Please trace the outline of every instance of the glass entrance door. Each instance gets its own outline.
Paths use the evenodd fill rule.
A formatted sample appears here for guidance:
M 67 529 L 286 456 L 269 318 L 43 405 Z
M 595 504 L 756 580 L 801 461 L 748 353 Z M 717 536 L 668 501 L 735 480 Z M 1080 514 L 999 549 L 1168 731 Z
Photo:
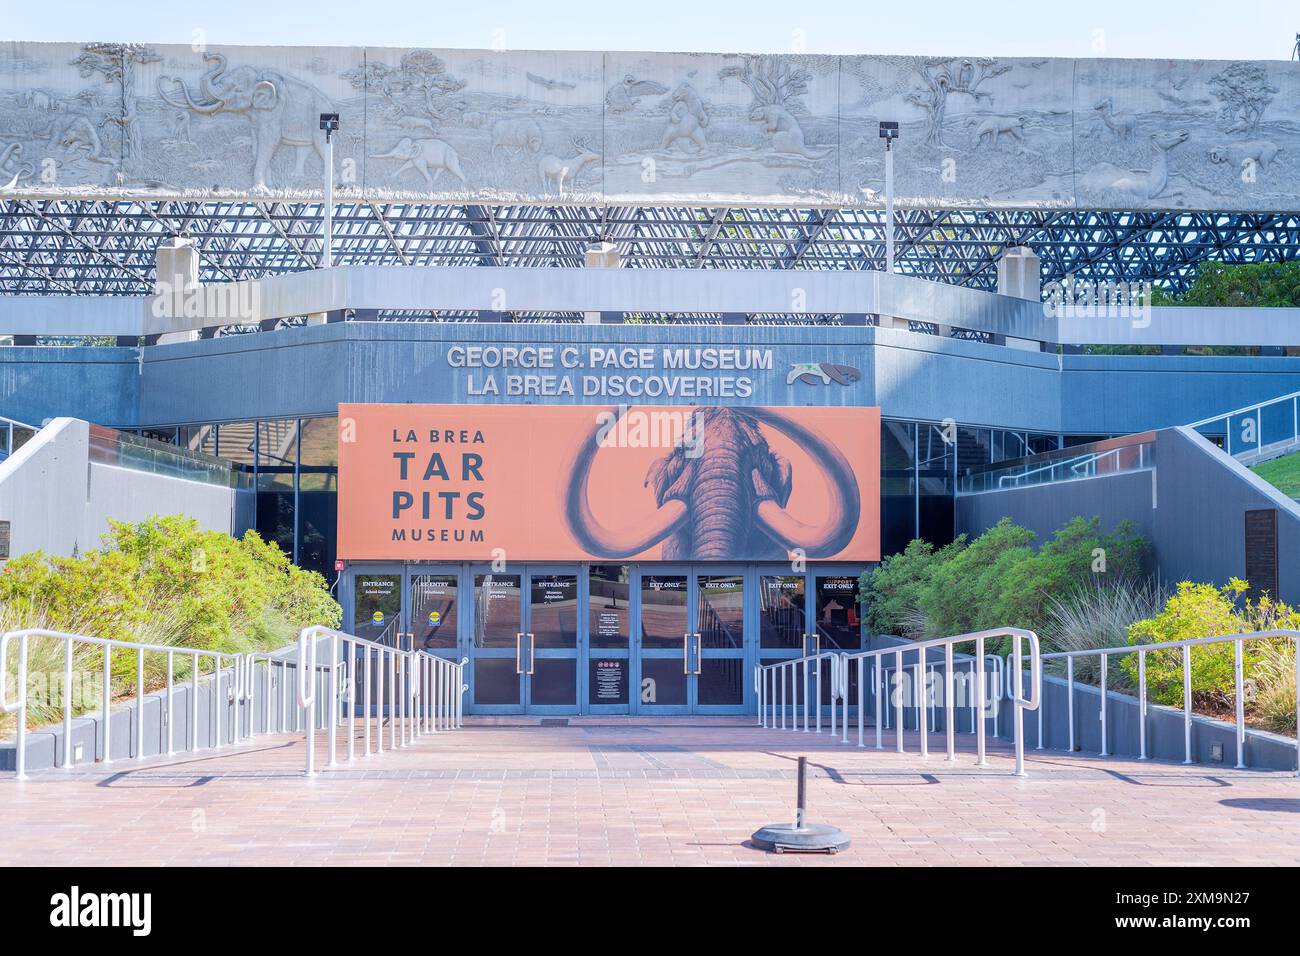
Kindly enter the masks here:
M 578 696 L 579 581 L 576 569 L 523 568 L 499 573 L 485 567 L 472 569 L 474 595 L 470 647 L 470 698 L 475 712 L 502 714 L 531 712 L 548 713 L 577 713 Z
M 689 714 L 691 710 L 691 678 L 694 667 L 692 656 L 693 624 L 689 568 L 657 568 L 653 570 L 642 569 L 638 575 L 639 595 L 638 676 L 638 713 Z
M 473 594 L 469 649 L 470 658 L 468 703 L 476 713 L 495 714 L 523 713 L 524 708 L 523 674 L 527 659 L 524 644 L 523 602 L 523 574 L 517 571 L 508 573 L 496 572 L 484 567 L 475 567 L 471 575 Z
M 587 570 L 587 621 L 586 712 L 600 714 L 626 714 L 630 712 L 632 688 L 631 628 L 632 618 L 632 568 L 628 565 L 590 565 Z
M 578 712 L 579 577 L 576 569 L 544 570 L 533 569 L 526 573 L 528 601 L 525 610 L 525 626 L 520 648 L 524 703 L 529 712 L 573 714 Z M 527 661 L 521 659 L 526 651 Z
M 409 565 L 407 578 L 409 619 L 407 629 L 414 647 L 451 660 L 459 660 L 460 578 L 458 567 L 449 567 Z
M 745 574 L 738 568 L 661 567 L 639 574 L 639 691 L 638 712 L 666 714 L 743 714 L 747 687 Z
M 711 569 L 706 573 L 697 570 L 693 575 L 695 629 L 694 712 L 705 714 L 738 714 L 744 712 L 748 669 L 746 665 L 745 576 L 741 570 Z
M 404 604 L 404 570 L 402 565 L 376 565 L 355 572 L 352 579 L 353 613 L 351 633 L 361 638 L 394 647 L 406 647 L 403 618 Z
M 823 573 L 813 572 L 812 578 L 814 593 L 810 631 L 815 639 L 817 652 L 854 653 L 862 649 L 862 633 L 861 608 L 859 601 L 859 575 L 855 573 Z M 857 701 L 857 668 L 850 668 L 847 692 L 850 705 Z M 832 689 L 828 680 L 822 679 L 821 703 L 828 707 L 832 700 Z

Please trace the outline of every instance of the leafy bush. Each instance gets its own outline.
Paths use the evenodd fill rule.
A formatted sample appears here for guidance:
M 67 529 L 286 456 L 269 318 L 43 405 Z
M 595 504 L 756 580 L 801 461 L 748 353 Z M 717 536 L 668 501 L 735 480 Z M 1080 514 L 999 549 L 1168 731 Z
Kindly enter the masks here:
M 1242 600 L 1250 585 L 1236 578 L 1223 587 L 1182 581 L 1159 614 L 1136 622 L 1128 629 L 1131 644 L 1150 644 L 1279 629 L 1300 629 L 1300 612 L 1264 596 L 1259 601 Z M 1270 711 L 1280 730 L 1294 727 L 1294 669 L 1287 675 L 1279 674 L 1279 660 L 1284 660 L 1291 640 L 1253 641 L 1243 645 L 1243 672 L 1258 696 L 1268 694 Z M 1216 714 L 1235 711 L 1235 672 L 1233 643 L 1227 642 L 1191 648 L 1192 708 Z M 1183 705 L 1182 650 L 1148 653 L 1146 667 L 1148 693 L 1154 701 L 1178 707 Z M 1138 663 L 1135 655 L 1128 655 L 1120 664 L 1136 687 Z M 1289 684 L 1292 706 L 1289 721 L 1277 713 L 1288 692 L 1281 684 Z M 1248 708 L 1253 714 L 1257 709 L 1252 702 Z
M 866 621 L 871 633 L 900 635 L 919 638 L 923 633 L 914 633 L 919 623 L 920 592 L 936 565 L 950 559 L 954 552 L 964 547 L 965 537 L 961 535 L 955 542 L 936 552 L 931 544 L 921 539 L 913 539 L 903 552 L 885 557 L 874 571 L 865 573 L 863 577 L 863 594 L 869 586 L 873 593 L 866 610 Z
M 1074 518 L 1038 550 L 1033 547 L 1034 534 L 1005 518 L 971 542 L 963 536 L 937 552 L 925 541 L 912 541 L 904 552 L 885 559 L 877 568 L 863 575 L 862 592 L 869 623 L 874 633 L 904 633 L 912 637 L 948 635 L 1004 626 L 1043 629 L 1049 604 L 1085 584 L 1138 577 L 1149 545 L 1125 522 L 1108 536 L 1099 532 L 1099 519 Z
M 200 529 L 194 519 L 171 515 L 132 523 L 111 522 L 101 548 L 73 558 L 30 553 L 10 561 L 0 574 L 0 628 L 41 628 L 144 643 L 236 653 L 274 649 L 291 643 L 298 630 L 310 624 L 338 625 L 342 614 L 321 575 L 297 568 L 275 544 L 266 542 L 254 530 L 237 539 L 223 533 Z M 62 674 L 62 644 L 37 638 L 29 642 L 29 674 Z M 131 652 L 117 652 L 110 661 L 115 694 L 134 688 L 136 662 Z M 102 651 L 85 644 L 77 649 L 74 670 L 95 674 L 102 666 Z M 146 654 L 146 684 L 153 689 L 165 680 L 165 654 Z M 188 660 L 177 654 L 175 674 L 179 680 L 188 672 Z M 33 722 L 49 716 L 36 707 Z M 5 666 L 16 667 L 15 654 Z

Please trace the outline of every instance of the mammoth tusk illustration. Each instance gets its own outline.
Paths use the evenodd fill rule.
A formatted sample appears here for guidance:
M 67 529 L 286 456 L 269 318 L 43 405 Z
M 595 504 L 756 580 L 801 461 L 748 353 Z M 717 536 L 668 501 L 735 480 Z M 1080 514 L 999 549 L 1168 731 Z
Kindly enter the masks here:
M 759 501 L 757 508 L 758 522 L 770 536 L 788 550 L 800 549 L 809 557 L 825 557 L 838 553 L 848 546 L 857 528 L 861 504 L 857 482 L 852 467 L 842 453 L 818 434 L 773 409 L 753 408 L 748 412 L 783 433 L 809 454 L 813 461 L 822 463 L 821 475 L 825 483 L 829 504 L 827 524 L 820 528 L 804 524 L 772 500 Z
M 609 424 L 598 424 L 584 441 L 574 462 L 566 491 L 566 515 L 575 538 L 583 549 L 593 554 L 608 557 L 629 557 L 650 548 L 677 529 L 688 517 L 686 504 L 676 501 L 667 502 L 661 522 L 637 539 L 619 541 L 613 533 L 604 528 L 591 512 L 588 497 L 588 481 L 591 465 L 599 446 L 599 433 Z M 614 420 L 621 416 L 625 408 L 614 411 Z
M 705 407 L 691 411 L 690 435 L 698 445 L 693 456 L 684 455 L 684 440 L 652 466 L 644 484 L 653 485 L 660 507 L 653 527 L 639 532 L 616 533 L 602 526 L 591 511 L 588 493 L 589 474 L 600 445 L 600 433 L 613 422 L 601 422 L 584 440 L 574 460 L 565 495 L 565 515 L 574 538 L 588 553 L 608 557 L 630 557 L 665 540 L 663 559 L 782 558 L 795 549 L 812 558 L 832 556 L 846 549 L 857 529 L 861 503 L 854 470 L 841 452 L 816 432 L 775 409 Z M 821 526 L 808 525 L 787 511 L 792 476 L 790 464 L 770 450 L 758 427 L 760 423 L 786 435 L 818 465 L 828 507 L 827 517 Z M 614 422 L 628 410 L 623 407 L 614 413 Z

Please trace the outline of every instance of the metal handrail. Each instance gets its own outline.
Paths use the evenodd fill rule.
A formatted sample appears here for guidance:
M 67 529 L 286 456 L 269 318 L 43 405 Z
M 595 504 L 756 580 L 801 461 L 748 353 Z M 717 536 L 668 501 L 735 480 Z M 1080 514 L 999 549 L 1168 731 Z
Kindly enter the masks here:
M 339 704 L 347 702 L 348 761 L 356 759 L 356 745 L 358 657 L 361 663 L 364 756 L 372 754 L 371 717 L 375 715 L 375 753 L 384 752 L 382 719 L 386 709 L 389 716 L 390 750 L 409 745 L 422 735 L 461 728 L 463 719 L 464 670 L 468 657 L 455 662 L 424 649 L 404 650 L 319 625 L 304 628 L 298 636 L 298 702 L 305 733 L 306 775 L 315 776 L 315 731 L 328 730 L 329 766 L 337 766 L 337 731 L 344 718 Z M 328 710 L 317 706 L 317 674 L 326 673 L 329 692 Z M 330 642 L 329 665 L 318 665 L 318 646 L 323 638 Z M 339 662 L 346 661 L 346 696 L 340 694 Z M 372 712 L 372 689 L 376 700 Z
M 1259 410 L 1266 407 L 1288 401 L 1293 401 L 1300 398 L 1300 390 L 1273 398 L 1266 401 L 1252 404 L 1227 412 L 1215 415 L 1190 424 L 1186 427 L 1195 428 L 1214 423 L 1226 418 L 1234 417 Z
M 1002 475 L 998 477 L 998 489 L 1015 486 L 1006 484 L 1010 482 L 1020 482 L 1045 471 L 1049 471 L 1059 468 L 1067 468 L 1076 475 L 1080 475 L 1080 470 L 1108 456 L 1114 456 L 1118 459 L 1118 454 L 1123 449 L 1113 449 L 1103 452 L 1091 452 L 1080 455 L 1073 459 L 1061 459 L 1028 471 L 1013 475 Z
M 798 730 L 801 708 L 803 719 L 803 732 L 808 732 L 814 721 L 809 714 L 815 709 L 815 733 L 821 733 L 822 714 L 821 693 L 822 671 L 821 661 L 829 659 L 831 671 L 828 679 L 832 698 L 830 733 L 835 734 L 836 709 L 833 703 L 839 699 L 847 682 L 840 679 L 838 668 L 841 654 L 829 650 L 815 654 L 783 660 L 766 665 L 756 664 L 754 674 L 754 686 L 758 702 L 759 726 L 767 726 L 765 709 L 772 708 L 771 726 L 775 728 L 779 717 L 780 729 L 785 729 L 788 709 L 792 730 Z M 812 681 L 814 685 L 811 696 L 808 689 L 810 664 L 814 670 Z M 790 692 L 788 707 L 786 698 L 787 676 Z M 770 692 L 764 674 L 771 674 Z M 810 700 L 814 695 L 817 702 L 815 708 L 810 706 Z M 795 694 L 797 680 L 801 698 Z M 802 666 L 802 681 L 798 672 Z
M 270 687 L 271 655 L 240 654 L 192 648 L 115 640 L 38 628 L 8 631 L 0 637 L 0 712 L 17 714 L 15 763 L 16 779 L 26 779 L 27 667 L 29 638 L 57 639 L 64 643 L 64 668 L 61 692 L 63 707 L 62 736 L 62 767 L 69 770 L 75 765 L 72 738 L 73 703 L 72 694 L 74 648 L 79 643 L 103 648 L 101 718 L 103 726 L 102 757 L 95 753 L 94 762 L 112 763 L 110 722 L 112 702 L 111 664 L 113 651 L 136 651 L 136 670 L 134 759 L 144 759 L 144 722 L 142 718 L 145 699 L 144 661 L 146 653 L 164 653 L 167 660 L 166 689 L 167 754 L 175 753 L 174 726 L 175 656 L 190 658 L 191 678 L 188 752 L 200 750 L 197 737 L 198 693 L 201 680 L 214 679 L 210 749 L 219 749 L 223 742 L 220 696 L 222 676 L 229 669 L 231 682 L 228 700 L 235 705 L 231 728 L 232 742 L 257 735 L 256 720 L 242 713 L 253 702 L 253 669 L 259 659 L 267 662 Z M 9 700 L 7 663 L 10 643 L 18 641 L 15 699 Z M 205 677 L 201 672 L 204 659 L 212 661 L 213 671 Z M 247 721 L 248 733 L 242 731 Z
M 882 679 L 887 670 L 893 671 L 897 753 L 905 752 L 903 722 L 905 703 L 899 687 L 909 666 L 914 669 L 915 700 L 921 757 L 928 758 L 927 704 L 921 700 L 920 688 L 926 685 L 924 674 L 929 667 L 928 652 L 932 647 L 944 649 L 944 702 L 947 760 L 955 761 L 955 681 L 954 646 L 974 642 L 977 651 L 972 659 L 972 672 L 977 670 L 975 712 L 980 718 L 973 720 L 977 746 L 977 766 L 987 766 L 985 721 L 989 703 L 985 677 L 989 662 L 993 662 L 994 712 L 1001 697 L 1004 677 L 999 657 L 984 654 L 986 640 L 1012 637 L 1016 672 L 1008 695 L 1014 707 L 1013 731 L 1016 775 L 1024 776 L 1023 710 L 1039 710 L 1041 702 L 1042 658 L 1039 639 L 1035 632 L 1018 628 L 1001 628 L 840 655 L 833 666 L 832 734 L 835 727 L 835 698 L 843 702 L 842 743 L 848 743 L 850 668 L 856 663 L 858 679 L 857 710 L 858 746 L 864 746 L 866 708 L 867 664 L 871 664 L 871 693 L 875 704 L 876 749 L 883 749 Z M 756 666 L 755 683 L 759 704 L 759 726 L 786 729 L 785 673 L 812 658 L 802 658 Z M 1030 671 L 1030 693 L 1025 697 L 1023 682 L 1023 641 L 1028 643 Z M 916 663 L 906 664 L 906 655 L 917 654 Z M 793 729 L 798 729 L 798 713 L 795 709 Z M 892 666 L 886 666 L 886 658 L 892 659 Z M 805 692 L 805 731 L 807 721 Z
M 318 706 L 318 683 L 327 676 L 331 708 L 330 765 L 336 764 L 336 730 L 340 720 L 339 649 L 349 649 L 349 688 L 356 687 L 356 655 L 365 653 L 365 754 L 371 753 L 371 663 L 379 651 L 378 713 L 382 721 L 387 680 L 392 746 L 404 746 L 420 734 L 460 728 L 463 719 L 464 669 L 468 659 L 455 662 L 426 651 L 401 651 L 318 625 L 302 629 L 298 637 L 296 662 L 281 651 L 236 653 L 117 640 L 39 628 L 13 630 L 0 635 L 0 712 L 17 714 L 15 763 L 16 779 L 26 779 L 28 648 L 30 638 L 47 638 L 64 642 L 62 697 L 62 768 L 71 769 L 75 763 L 72 739 L 74 650 L 78 643 L 103 648 L 101 720 L 102 749 L 93 752 L 92 762 L 111 763 L 112 661 L 113 652 L 136 652 L 134 759 L 144 759 L 145 654 L 166 654 L 165 715 L 167 756 L 175 753 L 175 664 L 177 656 L 190 659 L 190 717 L 188 724 L 187 752 L 219 748 L 264 733 L 307 730 L 307 774 L 314 773 L 314 730 L 327 722 L 326 711 Z M 208 743 L 198 741 L 199 688 L 206 681 L 213 681 Z M 321 637 L 330 637 L 335 654 L 329 665 L 318 665 L 317 646 Z M 8 665 L 10 644 L 18 643 L 14 697 L 10 700 Z M 356 705 L 350 706 L 348 758 L 355 758 Z M 288 669 L 297 667 L 297 712 L 290 707 Z M 267 693 L 258 714 L 257 669 L 265 666 Z M 229 728 L 222 728 L 225 705 L 233 705 Z M 383 750 L 382 727 L 377 719 L 377 753 Z
M 1259 452 L 1266 447 L 1264 442 L 1262 410 L 1288 402 L 1292 404 L 1292 435 L 1278 442 L 1270 442 L 1269 445 L 1300 441 L 1300 392 L 1294 392 L 1273 399 L 1214 416 L 1191 424 L 1187 427 L 1194 429 L 1220 422 L 1224 422 L 1224 452 L 1230 455 L 1239 455 L 1251 452 Z M 1235 453 L 1232 449 L 1232 421 L 1234 417 L 1253 414 L 1255 419 L 1255 441 L 1253 445 Z
M 1139 759 L 1147 759 L 1147 720 L 1146 655 L 1151 652 L 1182 649 L 1184 749 L 1184 764 L 1192 764 L 1191 647 L 1232 642 L 1234 650 L 1235 731 L 1238 769 L 1245 769 L 1244 660 L 1244 645 L 1247 641 L 1271 639 L 1289 639 L 1297 643 L 1295 678 L 1297 693 L 1297 725 L 1300 729 L 1300 630 L 1279 629 L 1266 631 L 1094 649 L 1073 650 L 1043 654 L 1042 660 L 1065 660 L 1067 664 L 1068 745 L 1070 752 L 1075 750 L 1074 691 L 1074 659 L 1082 657 L 1099 657 L 1101 661 L 1099 686 L 1101 698 L 1099 709 L 1101 756 L 1108 756 L 1107 719 L 1107 664 L 1110 656 L 1138 655 L 1139 729 Z M 1043 709 L 1039 708 L 1038 737 L 1037 749 L 1043 749 Z M 1300 732 L 1296 744 L 1297 756 L 1296 776 L 1300 777 Z

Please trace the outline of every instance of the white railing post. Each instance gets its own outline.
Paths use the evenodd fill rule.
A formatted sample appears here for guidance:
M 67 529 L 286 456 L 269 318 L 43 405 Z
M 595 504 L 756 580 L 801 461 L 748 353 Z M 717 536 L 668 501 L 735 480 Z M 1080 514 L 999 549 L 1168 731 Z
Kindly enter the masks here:
M 339 717 L 339 698 L 338 665 L 340 646 L 339 636 L 335 634 L 330 642 L 331 656 L 329 671 L 330 692 L 328 702 L 330 712 L 327 725 L 329 734 L 328 749 L 328 766 L 333 767 L 337 765 L 337 729 Z
M 780 667 L 780 684 L 779 703 L 780 729 L 786 729 L 786 666 Z
M 166 707 L 167 711 L 166 717 L 167 729 L 167 752 L 169 756 L 174 754 L 174 669 L 174 652 L 170 650 L 167 653 Z
M 222 657 L 218 654 L 214 654 L 214 688 L 213 692 L 214 712 L 214 723 L 215 733 L 213 749 L 220 749 L 222 744 L 222 713 L 225 703 L 221 693 L 222 667 Z
M 925 648 L 920 648 L 918 652 L 918 661 L 914 668 L 916 689 L 913 696 L 916 708 L 920 755 L 922 759 L 928 759 L 928 739 L 927 702 L 923 699 L 926 690 L 924 677 L 927 652 Z
M 314 762 L 315 723 L 312 717 L 315 703 L 316 639 L 316 631 L 312 628 L 305 628 L 298 636 L 298 705 L 303 714 L 305 727 L 306 763 L 306 775 L 310 777 L 316 774 Z
M 883 725 L 882 712 L 884 675 L 881 656 L 876 655 L 873 659 L 873 692 L 875 707 L 875 732 L 876 742 L 875 746 L 877 750 L 883 749 Z
M 1300 638 L 1292 638 L 1294 646 L 1296 705 L 1297 737 L 1296 749 L 1297 753 L 1297 763 L 1296 776 L 1300 778 Z
M 1145 655 L 1145 650 L 1139 650 L 1138 668 L 1139 672 L 1139 725 L 1140 750 L 1139 759 L 1143 760 L 1147 759 L 1146 739 L 1147 735 L 1147 697 Z
M 455 724 L 457 728 L 463 727 L 463 705 L 464 695 L 468 690 L 468 685 L 464 683 L 464 667 L 468 662 L 468 658 L 463 658 L 456 671 L 456 682 L 454 706 Z
M 1192 728 L 1191 710 L 1192 706 L 1190 646 L 1185 644 L 1182 649 L 1183 669 L 1184 713 L 1184 731 L 1185 755 L 1184 764 L 1192 764 L 1191 734 Z
M 977 766 L 987 766 L 986 751 L 986 712 L 987 706 L 985 676 L 985 645 L 984 636 L 976 638 L 976 650 L 975 661 L 978 671 L 976 682 L 976 709 L 978 713 L 976 738 L 977 742 Z
M 344 645 L 347 653 L 347 663 L 346 676 L 348 683 L 347 703 L 348 709 L 348 762 L 355 761 L 356 700 L 356 642 L 345 641 Z
M 892 692 L 894 696 L 894 709 L 896 721 L 896 752 L 901 753 L 905 752 L 904 739 L 904 693 L 903 689 L 906 682 L 906 673 L 903 666 L 903 654 L 901 649 L 895 652 L 894 685 Z
M 26 691 L 28 680 L 27 668 L 28 658 L 28 635 L 24 632 L 18 632 L 18 653 L 15 677 L 15 701 L 9 702 L 7 690 L 7 654 L 9 642 L 15 634 L 10 632 L 0 637 L 0 712 L 16 714 L 15 761 L 15 779 L 26 780 L 26 738 L 27 706 Z
M 191 665 L 192 669 L 190 687 L 190 715 L 188 731 L 188 752 L 195 752 L 198 747 L 197 727 L 198 723 L 198 708 L 200 677 L 200 667 L 199 652 L 195 651 L 191 653 Z
M 1075 749 L 1074 704 L 1074 658 L 1071 654 L 1067 659 L 1067 711 L 1068 733 L 1068 749 L 1072 754 Z
M 72 700 L 71 689 L 73 669 L 73 642 L 68 640 L 65 644 L 65 653 L 63 687 L 64 707 L 63 730 L 63 769 L 71 769 L 73 761 L 72 732 Z M 5 666 L 5 657 L 0 654 L 0 669 Z
M 401 709 L 398 703 L 398 693 L 397 674 L 398 664 L 396 650 L 387 653 L 388 703 L 390 736 L 389 741 L 390 749 L 395 750 L 399 748 L 398 735 L 399 723 Z
M 364 649 L 363 676 L 363 721 L 364 743 L 364 756 L 371 757 L 371 709 L 372 659 L 373 653 L 371 648 L 367 645 Z
M 144 647 L 136 647 L 136 695 L 135 710 L 134 759 L 139 760 L 144 759 L 144 729 L 145 687 L 144 658 Z
M 955 714 L 954 691 L 954 663 L 953 644 L 950 642 L 945 645 L 944 683 L 945 727 L 947 762 L 955 762 Z
M 105 643 L 103 658 L 102 717 L 103 745 L 102 750 L 103 754 L 102 763 L 111 764 L 111 646 Z
M 1100 714 L 1101 756 L 1108 756 L 1107 721 L 1107 685 L 1108 655 L 1103 652 L 1100 656 Z
M 1024 761 L 1023 696 L 1023 674 L 1021 644 L 1021 638 L 1018 634 L 1013 636 L 1014 665 L 1013 714 L 1013 731 L 1015 754 L 1015 776 L 1025 776 Z M 1042 709 L 1040 704 L 1039 708 L 1040 714 Z
M 1244 686 L 1243 641 L 1239 639 L 1233 642 L 1234 658 L 1235 709 L 1236 725 L 1235 729 L 1236 745 L 1236 769 L 1244 769 L 1246 765 L 1244 760 L 1245 752 Z
M 864 747 L 865 705 L 865 657 L 858 657 L 857 662 L 858 691 L 857 698 L 858 719 L 857 734 L 857 747 Z

